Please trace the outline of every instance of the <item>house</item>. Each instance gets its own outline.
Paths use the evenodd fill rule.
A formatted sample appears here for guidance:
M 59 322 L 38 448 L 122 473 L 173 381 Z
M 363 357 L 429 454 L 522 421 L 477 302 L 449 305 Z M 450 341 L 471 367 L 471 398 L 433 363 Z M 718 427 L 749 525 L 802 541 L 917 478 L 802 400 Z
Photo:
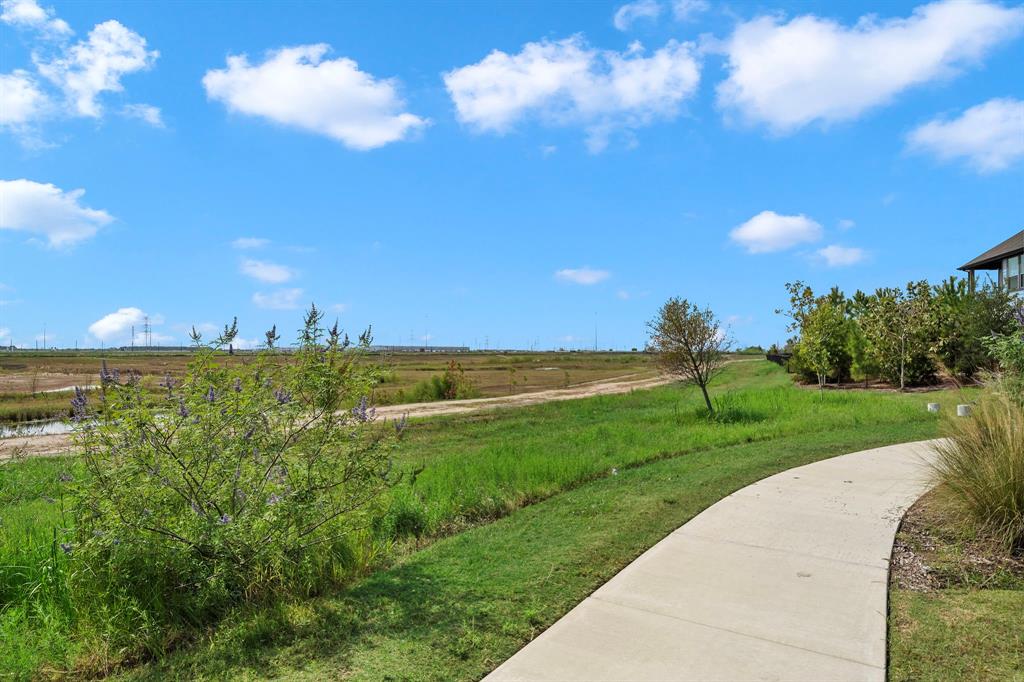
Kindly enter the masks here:
M 1024 229 L 1001 243 L 978 256 L 960 267 L 959 270 L 967 272 L 971 289 L 975 289 L 976 279 L 978 271 L 996 271 L 996 275 L 988 274 L 997 282 L 1000 287 L 1005 287 L 1012 292 L 1024 291 L 1024 242 Z

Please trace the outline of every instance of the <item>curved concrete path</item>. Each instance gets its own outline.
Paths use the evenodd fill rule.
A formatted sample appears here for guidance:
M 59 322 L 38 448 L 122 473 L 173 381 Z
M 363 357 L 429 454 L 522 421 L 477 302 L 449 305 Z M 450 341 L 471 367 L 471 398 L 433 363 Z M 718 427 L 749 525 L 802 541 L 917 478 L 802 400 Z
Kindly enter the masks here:
M 888 565 L 895 533 L 905 510 L 927 489 L 927 463 L 933 454 L 929 442 L 889 446 L 845 455 L 785 471 L 743 488 L 713 505 L 651 548 L 487 677 L 491 681 L 522 680 L 885 680 Z

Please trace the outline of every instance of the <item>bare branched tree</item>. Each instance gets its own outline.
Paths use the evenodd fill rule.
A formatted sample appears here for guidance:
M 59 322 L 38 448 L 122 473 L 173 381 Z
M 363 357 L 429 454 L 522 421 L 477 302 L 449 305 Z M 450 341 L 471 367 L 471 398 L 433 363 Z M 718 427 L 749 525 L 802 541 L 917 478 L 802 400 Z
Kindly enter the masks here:
M 661 308 L 656 319 L 647 324 L 651 335 L 650 349 L 658 354 L 658 362 L 666 372 L 680 376 L 700 387 L 709 413 L 714 414 L 714 409 L 707 390 L 708 383 L 722 370 L 726 353 L 731 349 L 731 341 L 710 308 L 701 309 L 687 300 L 675 297 L 668 300 Z

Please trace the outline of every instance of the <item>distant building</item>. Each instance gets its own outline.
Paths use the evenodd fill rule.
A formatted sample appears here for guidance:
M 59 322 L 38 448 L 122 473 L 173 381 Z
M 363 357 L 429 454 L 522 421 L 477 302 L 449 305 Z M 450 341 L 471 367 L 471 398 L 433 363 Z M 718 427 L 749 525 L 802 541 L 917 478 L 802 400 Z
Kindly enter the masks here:
M 369 348 L 370 352 L 403 353 L 462 353 L 471 351 L 469 347 L 461 346 L 436 346 L 432 345 L 428 346 L 424 345 L 420 346 L 414 345 L 376 345 Z
M 1018 292 L 1024 290 L 1024 229 L 1001 243 L 978 256 L 960 267 L 959 270 L 967 272 L 971 288 L 975 288 L 977 271 L 996 271 L 995 279 L 1000 287 L 1004 287 L 1013 292 Z

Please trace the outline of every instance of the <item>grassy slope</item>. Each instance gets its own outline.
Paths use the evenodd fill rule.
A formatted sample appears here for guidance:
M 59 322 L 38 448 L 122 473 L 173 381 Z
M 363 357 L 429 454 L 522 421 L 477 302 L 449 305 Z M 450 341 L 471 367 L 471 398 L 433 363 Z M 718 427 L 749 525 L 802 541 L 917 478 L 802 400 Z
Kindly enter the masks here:
M 501 417 L 445 421 L 424 427 L 402 455 L 407 465 L 431 454 L 423 490 L 500 489 L 477 477 L 484 470 L 501 482 L 516 470 L 507 460 L 529 461 L 534 451 L 550 460 L 569 459 L 546 471 L 555 479 L 582 472 L 571 465 L 581 448 L 597 463 L 584 478 L 559 480 L 566 492 L 519 510 L 502 519 L 441 540 L 334 596 L 237 614 L 197 646 L 132 674 L 141 678 L 350 676 L 360 679 L 476 679 L 497 665 L 657 540 L 728 493 L 777 471 L 837 454 L 885 444 L 935 436 L 936 422 L 922 410 L 928 397 L 846 393 L 824 396 L 786 386 L 780 399 L 773 395 L 781 377 L 762 366 L 738 369 L 725 382 L 759 387 L 759 397 L 733 405 L 736 421 L 712 433 L 672 407 L 680 397 L 670 389 L 545 407 Z M 558 492 L 538 484 L 522 467 L 515 482 L 521 494 Z M 438 483 L 432 486 L 428 472 L 436 466 Z M 606 475 L 611 463 L 621 467 L 617 476 Z M 779 411 L 783 415 L 762 415 L 758 410 Z M 803 416 L 791 419 L 794 405 Z M 514 449 L 505 439 L 516 437 Z

